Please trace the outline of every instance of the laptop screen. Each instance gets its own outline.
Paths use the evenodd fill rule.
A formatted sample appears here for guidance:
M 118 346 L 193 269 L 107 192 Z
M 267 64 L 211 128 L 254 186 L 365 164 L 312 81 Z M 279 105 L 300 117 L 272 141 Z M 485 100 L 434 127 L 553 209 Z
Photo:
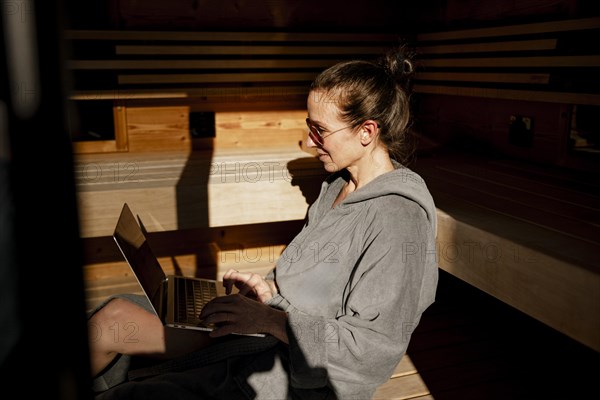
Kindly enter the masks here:
M 145 235 L 140 227 L 126 202 L 123 207 L 114 232 L 113 237 L 126 260 L 129 264 L 146 295 L 153 305 L 157 314 L 160 309 L 159 303 L 161 286 L 166 276 L 157 259 L 148 244 Z

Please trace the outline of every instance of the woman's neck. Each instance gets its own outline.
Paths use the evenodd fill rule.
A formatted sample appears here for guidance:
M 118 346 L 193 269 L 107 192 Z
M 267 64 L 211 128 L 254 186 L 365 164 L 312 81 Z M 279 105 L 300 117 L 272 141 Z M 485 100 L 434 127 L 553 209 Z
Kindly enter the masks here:
M 348 172 L 349 178 L 347 182 L 341 189 L 337 197 L 332 206 L 334 207 L 343 201 L 348 195 L 364 186 L 379 176 L 394 170 L 394 166 L 387 151 L 383 152 L 374 151 L 366 156 L 357 163 L 346 168 Z
M 353 165 L 347 167 L 352 185 L 352 191 L 357 190 L 364 186 L 377 177 L 383 174 L 394 170 L 394 166 L 388 152 L 385 150 L 379 148 L 367 154 L 363 158 Z

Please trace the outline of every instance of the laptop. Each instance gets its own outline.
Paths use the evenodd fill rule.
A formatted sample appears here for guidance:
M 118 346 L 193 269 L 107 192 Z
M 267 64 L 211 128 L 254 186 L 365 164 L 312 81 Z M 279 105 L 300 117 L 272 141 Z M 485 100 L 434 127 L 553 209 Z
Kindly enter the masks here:
M 205 304 L 217 296 L 217 281 L 213 280 L 175 275 L 166 275 L 148 243 L 142 227 L 136 220 L 127 203 L 123 206 L 114 231 L 113 237 L 121 252 L 131 268 L 144 293 L 150 302 L 156 314 L 162 321 L 165 326 L 205 331 L 213 330 L 214 326 L 203 323 L 199 318 L 200 312 Z M 263 334 L 244 334 L 252 336 L 266 336 Z

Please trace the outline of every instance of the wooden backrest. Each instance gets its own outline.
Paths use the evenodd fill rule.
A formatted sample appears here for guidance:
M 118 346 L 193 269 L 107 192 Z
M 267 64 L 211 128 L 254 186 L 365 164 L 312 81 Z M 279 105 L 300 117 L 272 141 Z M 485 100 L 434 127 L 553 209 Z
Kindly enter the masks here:
M 288 96 L 304 96 L 311 81 L 320 71 L 340 61 L 355 58 L 367 59 L 376 57 L 399 43 L 398 35 L 388 34 L 264 32 L 176 32 L 154 31 L 92 31 L 70 30 L 65 32 L 65 36 L 70 45 L 72 53 L 68 65 L 74 76 L 74 89 L 71 97 L 77 100 L 108 99 L 192 98 L 211 101 L 225 97 L 229 99 L 277 100 Z
M 143 31 L 67 30 L 64 35 L 69 48 L 68 67 L 72 77 L 72 90 L 69 97 L 80 109 L 82 105 L 93 108 L 94 104 L 109 103 L 113 108 L 113 113 L 108 112 L 104 117 L 114 119 L 114 140 L 76 141 L 74 148 L 77 153 L 152 151 L 186 149 L 194 147 L 190 133 L 192 113 L 215 113 L 215 130 L 228 129 L 229 125 L 220 122 L 235 112 L 254 111 L 270 113 L 304 110 L 309 85 L 319 72 L 340 61 L 358 58 L 373 59 L 400 43 L 399 35 L 380 33 L 221 32 Z M 278 117 L 264 122 L 275 128 L 280 122 Z M 244 147 L 258 142 L 241 141 L 236 145 Z M 302 132 L 306 129 L 302 117 L 297 128 Z M 217 135 L 217 142 L 232 139 Z M 220 147 L 220 143 L 214 143 L 214 148 Z
M 600 48 L 590 39 L 600 34 L 600 18 L 570 20 L 452 31 L 421 33 L 416 36 L 416 45 L 420 61 L 415 91 L 419 93 L 452 95 L 574 104 L 600 105 L 600 98 L 597 72 L 600 65 Z

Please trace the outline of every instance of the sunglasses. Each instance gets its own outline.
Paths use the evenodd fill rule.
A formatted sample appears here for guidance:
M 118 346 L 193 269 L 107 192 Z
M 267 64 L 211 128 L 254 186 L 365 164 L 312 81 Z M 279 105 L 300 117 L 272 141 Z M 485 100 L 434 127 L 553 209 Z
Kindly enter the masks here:
M 324 138 L 325 138 L 335 133 L 351 127 L 352 126 L 347 126 L 327 133 L 325 134 L 321 133 L 321 132 L 317 126 L 313 125 L 309 118 L 306 118 L 306 123 L 309 129 L 308 134 L 312 141 L 319 146 L 324 146 Z

